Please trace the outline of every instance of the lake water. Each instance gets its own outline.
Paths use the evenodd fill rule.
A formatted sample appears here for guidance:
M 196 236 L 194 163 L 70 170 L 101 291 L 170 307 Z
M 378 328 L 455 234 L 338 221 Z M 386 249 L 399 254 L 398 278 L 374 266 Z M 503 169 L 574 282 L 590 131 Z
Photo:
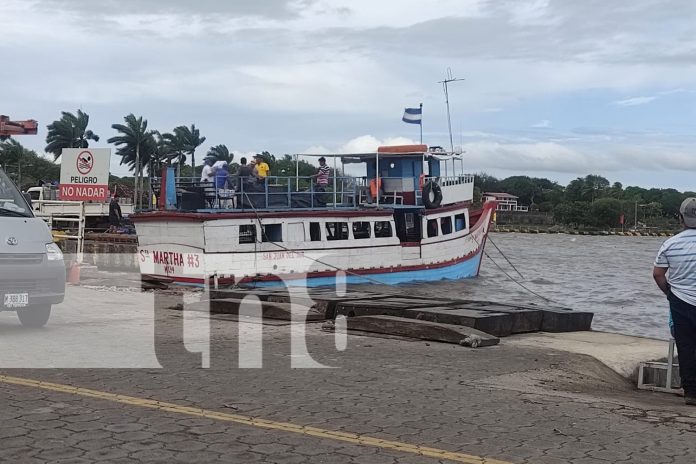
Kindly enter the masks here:
M 455 296 L 504 302 L 522 302 L 544 304 L 543 300 L 514 283 L 493 262 L 498 263 L 506 272 L 531 290 L 557 303 L 575 309 L 595 312 L 593 328 L 598 330 L 665 339 L 669 338 L 667 301 L 652 279 L 653 262 L 658 249 L 666 237 L 581 236 L 556 234 L 493 233 L 490 238 L 525 278 L 520 277 L 489 241 L 486 248 L 489 257 L 484 255 L 480 278 L 460 281 L 448 281 L 404 287 L 404 293 Z

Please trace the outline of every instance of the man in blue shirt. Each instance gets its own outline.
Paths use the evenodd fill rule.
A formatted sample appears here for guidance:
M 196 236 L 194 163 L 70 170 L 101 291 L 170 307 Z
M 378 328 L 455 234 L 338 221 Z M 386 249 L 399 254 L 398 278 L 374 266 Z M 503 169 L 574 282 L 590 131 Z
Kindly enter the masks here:
M 684 228 L 682 232 L 665 241 L 658 253 L 654 265 L 653 276 L 658 286 L 667 296 L 669 302 L 674 331 L 674 335 L 678 351 L 681 382 L 684 391 L 686 405 L 696 405 L 696 198 L 691 197 L 683 201 L 680 208 L 680 222 Z

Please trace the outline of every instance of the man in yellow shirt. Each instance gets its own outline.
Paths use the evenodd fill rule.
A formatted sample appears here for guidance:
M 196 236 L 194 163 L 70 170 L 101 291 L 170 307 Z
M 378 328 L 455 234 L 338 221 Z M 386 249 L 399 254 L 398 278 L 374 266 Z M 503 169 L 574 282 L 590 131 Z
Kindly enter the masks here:
M 270 173 L 270 169 L 269 165 L 265 162 L 263 158 L 260 154 L 255 154 L 255 165 L 254 169 L 257 176 L 261 179 L 265 179 Z

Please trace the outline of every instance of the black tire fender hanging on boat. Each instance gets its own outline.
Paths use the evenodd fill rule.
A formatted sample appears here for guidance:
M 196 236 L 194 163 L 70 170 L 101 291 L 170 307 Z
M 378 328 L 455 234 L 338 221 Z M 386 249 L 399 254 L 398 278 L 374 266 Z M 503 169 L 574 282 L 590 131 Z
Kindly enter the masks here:
M 437 183 L 432 180 L 428 180 L 423 187 L 422 196 L 422 200 L 425 207 L 429 209 L 433 209 L 439 207 L 443 199 L 441 187 Z M 432 192 L 433 196 L 433 199 L 430 198 Z

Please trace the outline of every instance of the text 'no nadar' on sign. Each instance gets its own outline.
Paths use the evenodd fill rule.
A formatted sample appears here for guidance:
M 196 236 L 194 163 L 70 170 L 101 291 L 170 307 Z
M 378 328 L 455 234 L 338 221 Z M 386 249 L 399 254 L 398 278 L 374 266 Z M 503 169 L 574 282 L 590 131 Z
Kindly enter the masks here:
M 60 187 L 60 197 L 64 200 L 89 201 L 106 201 L 109 197 L 108 183 L 111 153 L 111 148 L 99 148 L 97 149 L 64 149 L 62 153 Z

